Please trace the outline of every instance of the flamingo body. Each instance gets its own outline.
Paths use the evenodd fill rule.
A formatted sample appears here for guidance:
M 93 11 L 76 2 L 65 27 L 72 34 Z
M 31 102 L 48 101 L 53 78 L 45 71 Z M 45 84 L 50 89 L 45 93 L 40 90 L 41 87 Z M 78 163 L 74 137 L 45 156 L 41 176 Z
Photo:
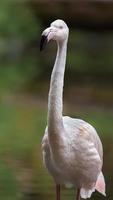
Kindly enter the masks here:
M 78 188 L 81 188 L 81 197 L 86 198 L 90 197 L 92 193 L 96 189 L 95 184 L 97 181 L 99 175 L 100 175 L 102 167 L 102 162 L 103 154 L 102 145 L 100 140 L 95 129 L 88 123 L 80 119 L 75 119 L 65 116 L 64 118 L 63 116 L 63 121 L 65 129 L 65 132 L 63 136 L 62 135 L 64 142 L 65 140 L 63 147 L 61 144 L 61 146 L 58 150 L 60 153 L 55 156 L 54 157 L 54 153 L 51 152 L 51 147 L 49 143 L 48 133 L 48 129 L 46 126 L 45 134 L 42 141 L 43 157 L 45 165 L 49 172 L 54 178 L 57 184 L 69 186 L 74 186 Z M 105 196 L 105 187 L 102 192 Z
M 60 20 L 56 20 L 42 33 L 42 37 L 41 44 L 40 48 L 42 49 L 49 40 L 55 40 L 57 43 L 57 54 L 51 77 L 50 88 L 49 93 L 48 104 L 48 108 L 47 125 L 44 136 L 42 142 L 43 159 L 46 167 L 56 182 L 58 195 L 57 196 L 57 200 L 60 200 L 60 193 L 59 186 L 63 184 L 67 186 L 72 186 L 77 188 L 77 200 L 79 200 L 80 196 L 85 199 L 90 197 L 92 193 L 96 189 L 105 196 L 105 184 L 104 177 L 102 173 L 103 157 L 103 150 L 101 142 L 99 137 L 95 129 L 88 123 L 80 119 L 74 119 L 66 116 L 62 117 L 63 103 L 62 101 L 63 97 L 63 90 L 65 67 L 67 49 L 67 45 L 69 30 L 67 26 L 64 21 Z

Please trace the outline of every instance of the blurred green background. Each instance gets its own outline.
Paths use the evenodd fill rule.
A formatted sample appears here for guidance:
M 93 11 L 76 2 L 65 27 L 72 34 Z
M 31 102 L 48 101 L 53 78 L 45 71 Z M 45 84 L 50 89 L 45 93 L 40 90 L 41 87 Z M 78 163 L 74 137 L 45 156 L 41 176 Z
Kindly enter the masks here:
M 0 199 L 5 200 L 34 200 L 39 199 L 44 200 L 55 199 L 55 190 L 53 180 L 48 174 L 42 163 L 41 142 L 46 124 L 47 104 L 47 100 L 50 76 L 56 53 L 56 47 L 55 43 L 50 42 L 44 52 L 39 53 L 39 45 L 41 32 L 55 19 L 60 18 L 66 21 L 70 29 L 70 34 L 68 46 L 67 65 L 65 77 L 64 100 L 64 114 L 74 117 L 82 118 L 92 124 L 96 129 L 103 142 L 104 150 L 104 164 L 103 169 L 107 187 L 107 199 L 112 199 L 113 193 L 112 187 L 113 179 L 113 132 L 112 128 L 113 120 L 113 33 L 113 1 L 87 1 L 76 1 L 64 1 L 30 0 L 21 1 L 15 0 L 1 0 L 0 3 L 0 158 Z M 64 188 L 62 192 L 62 199 L 68 200 L 74 198 L 75 190 L 67 190 Z M 106 199 L 96 192 L 91 199 Z

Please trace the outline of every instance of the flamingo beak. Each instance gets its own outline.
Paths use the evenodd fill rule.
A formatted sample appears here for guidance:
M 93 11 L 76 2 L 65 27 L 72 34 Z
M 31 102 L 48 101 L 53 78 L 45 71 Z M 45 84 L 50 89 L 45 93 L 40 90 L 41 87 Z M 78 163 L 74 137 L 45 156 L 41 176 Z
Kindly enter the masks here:
M 52 27 L 50 27 L 48 28 L 43 31 L 40 43 L 40 51 L 41 51 L 45 48 L 47 43 L 52 39 L 53 39 L 55 31 Z
M 47 37 L 48 36 L 42 35 L 40 42 L 40 51 L 41 51 L 45 48 L 48 41 L 47 38 Z
M 42 34 L 40 44 L 40 51 L 41 51 L 45 48 L 48 41 L 48 38 L 49 34 L 51 31 L 50 27 L 46 29 L 45 29 Z

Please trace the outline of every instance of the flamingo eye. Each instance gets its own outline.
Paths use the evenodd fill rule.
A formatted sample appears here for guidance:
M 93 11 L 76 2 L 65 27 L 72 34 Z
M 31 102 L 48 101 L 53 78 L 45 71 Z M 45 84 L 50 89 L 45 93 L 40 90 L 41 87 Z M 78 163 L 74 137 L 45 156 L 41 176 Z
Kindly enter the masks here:
M 63 26 L 59 26 L 60 29 L 63 29 Z

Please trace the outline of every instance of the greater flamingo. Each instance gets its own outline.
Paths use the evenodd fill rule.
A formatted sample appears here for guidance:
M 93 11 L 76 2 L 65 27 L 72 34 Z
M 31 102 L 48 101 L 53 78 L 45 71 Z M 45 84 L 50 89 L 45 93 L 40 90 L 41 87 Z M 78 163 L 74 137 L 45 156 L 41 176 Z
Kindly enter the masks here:
M 46 167 L 51 175 L 53 176 L 56 186 L 56 199 L 60 200 L 60 186 L 63 184 L 67 186 L 74 186 L 77 190 L 76 195 L 76 199 L 80 200 L 80 197 L 86 199 L 91 197 L 92 192 L 96 190 L 105 196 L 105 184 L 104 177 L 102 173 L 103 157 L 103 150 L 101 142 L 97 133 L 95 129 L 88 123 L 80 119 L 74 119 L 67 116 L 62 116 L 63 105 L 62 101 L 63 95 L 64 73 L 65 69 L 66 56 L 67 50 L 67 45 L 69 30 L 66 24 L 63 20 L 57 20 L 51 23 L 50 27 L 43 31 L 40 46 L 40 51 L 44 48 L 47 42 L 54 39 L 57 43 L 57 54 L 51 77 L 50 88 L 49 92 L 48 105 L 48 110 L 47 125 L 44 136 L 42 142 L 43 159 Z

